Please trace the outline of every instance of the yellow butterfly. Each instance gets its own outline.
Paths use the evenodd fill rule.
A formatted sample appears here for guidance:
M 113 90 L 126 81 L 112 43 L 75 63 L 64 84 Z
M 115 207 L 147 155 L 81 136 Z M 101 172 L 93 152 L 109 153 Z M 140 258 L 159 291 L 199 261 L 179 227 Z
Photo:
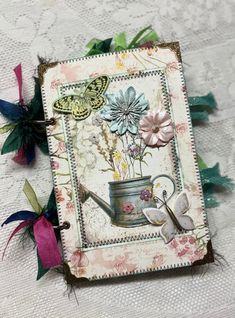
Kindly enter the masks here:
M 102 108 L 106 101 L 104 94 L 109 84 L 109 80 L 108 76 L 104 75 L 96 78 L 92 80 L 85 86 L 83 86 L 78 94 L 68 95 L 60 98 L 54 102 L 53 107 L 56 111 L 64 113 L 71 113 L 73 117 L 77 120 L 84 120 L 90 115 L 92 111 L 97 111 Z

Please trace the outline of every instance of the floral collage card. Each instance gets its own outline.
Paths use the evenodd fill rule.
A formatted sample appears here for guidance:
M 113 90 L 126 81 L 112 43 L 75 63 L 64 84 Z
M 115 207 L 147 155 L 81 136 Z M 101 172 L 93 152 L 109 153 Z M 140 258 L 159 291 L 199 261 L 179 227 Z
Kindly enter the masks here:
M 92 280 L 147 272 L 213 262 L 213 256 L 204 203 L 185 85 L 179 44 L 175 42 L 156 45 L 152 48 L 143 48 L 80 58 L 51 64 L 40 64 L 39 71 L 45 116 L 47 120 L 54 118 L 55 124 L 47 127 L 47 132 L 53 177 L 60 224 L 69 224 L 61 231 L 64 259 L 68 266 L 70 274 L 74 279 L 83 277 Z

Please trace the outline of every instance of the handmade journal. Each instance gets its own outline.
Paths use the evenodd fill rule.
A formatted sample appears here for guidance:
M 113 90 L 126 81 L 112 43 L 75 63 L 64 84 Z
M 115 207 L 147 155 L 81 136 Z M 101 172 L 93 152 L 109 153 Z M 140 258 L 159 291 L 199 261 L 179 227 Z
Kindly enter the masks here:
M 179 44 L 175 42 L 156 45 L 152 48 L 142 48 L 75 59 L 49 64 L 40 64 L 39 71 L 45 116 L 52 123 L 47 128 L 51 165 L 59 218 L 64 261 L 72 277 L 92 280 L 202 264 L 214 261 L 213 257 L 196 154 L 180 51 Z

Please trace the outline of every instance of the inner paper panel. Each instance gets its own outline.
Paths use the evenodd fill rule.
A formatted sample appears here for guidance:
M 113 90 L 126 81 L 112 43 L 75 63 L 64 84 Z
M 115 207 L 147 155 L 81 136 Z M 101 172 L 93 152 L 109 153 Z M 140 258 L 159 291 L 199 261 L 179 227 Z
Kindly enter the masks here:
M 101 198 L 110 204 L 109 183 L 118 179 L 117 172 L 121 175 L 126 173 L 131 178 L 140 176 L 142 171 L 142 176 L 151 176 L 151 178 L 164 174 L 176 179 L 177 171 L 175 141 L 170 142 L 167 146 L 158 148 L 148 148 L 146 158 L 140 167 L 138 161 L 133 164 L 127 159 L 125 153 L 136 140 L 129 137 L 116 138 L 114 133 L 111 139 L 108 123 L 104 120 L 101 120 L 100 112 L 94 112 L 86 120 L 78 121 L 74 120 L 72 116 L 66 114 L 68 130 L 66 129 L 67 138 L 72 139 L 73 149 L 69 149 L 69 153 L 76 161 L 76 171 L 73 171 L 77 176 L 81 184 Z M 113 224 L 107 212 L 103 209 L 90 197 L 82 206 L 81 213 L 77 210 L 80 222 L 80 226 L 82 235 L 82 242 L 84 247 L 90 247 L 100 245 L 115 244 L 138 240 L 145 240 L 158 237 L 159 233 L 159 227 L 148 225 L 143 225 L 132 227 L 121 227 Z M 171 115 L 165 75 L 162 71 L 155 70 L 153 71 L 145 71 L 136 76 L 124 75 L 114 76 L 110 78 L 110 83 L 105 94 L 116 94 L 121 91 L 125 93 L 128 87 L 132 87 L 136 90 L 136 95 L 144 94 L 146 100 L 149 102 L 150 110 L 155 110 L 164 109 Z M 153 191 L 157 195 L 158 191 L 165 189 L 169 194 L 172 190 L 172 184 L 167 179 L 159 178 L 154 182 Z M 65 85 L 60 88 L 61 93 L 67 95 L 75 93 L 82 84 L 81 82 Z M 113 160 L 116 160 L 116 172 L 112 171 L 109 161 L 110 149 L 114 154 Z

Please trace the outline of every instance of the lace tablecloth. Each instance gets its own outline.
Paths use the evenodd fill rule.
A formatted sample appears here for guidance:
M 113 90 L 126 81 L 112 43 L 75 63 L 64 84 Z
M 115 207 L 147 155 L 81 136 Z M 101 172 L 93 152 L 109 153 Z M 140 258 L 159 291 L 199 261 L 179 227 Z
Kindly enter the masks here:
M 62 60 L 83 55 L 85 44 L 93 37 L 106 38 L 124 30 L 131 36 L 145 26 L 152 24 L 164 41 L 180 40 L 189 95 L 213 92 L 218 100 L 218 110 L 215 115 L 210 116 L 210 124 L 195 129 L 198 151 L 209 165 L 213 165 L 218 161 L 224 174 L 228 174 L 235 179 L 235 149 L 234 145 L 235 119 L 234 105 L 235 101 L 235 19 L 235 0 L 204 0 L 176 1 L 142 0 L 138 1 L 122 0 L 117 1 L 107 0 L 17 0 L 5 1 L 1 0 L 0 8 L 0 98 L 15 101 L 18 93 L 14 74 L 12 70 L 20 61 L 23 67 L 24 87 L 24 97 L 29 100 L 33 93 L 33 83 L 32 79 L 37 63 L 37 54 L 49 58 Z M 157 273 L 136 277 L 84 284 L 75 290 L 78 304 L 73 291 L 68 298 L 67 288 L 61 275 L 55 272 L 50 272 L 40 281 L 36 283 L 37 260 L 31 243 L 23 245 L 15 238 L 9 247 L 4 261 L 0 261 L 0 318 L 21 318 L 33 317 L 46 318 L 59 318 L 74 317 L 89 318 L 162 317 L 218 318 L 235 316 L 235 251 L 234 247 L 235 231 L 235 212 L 234 194 L 219 195 L 221 203 L 220 207 L 208 210 L 211 232 L 216 234 L 213 240 L 214 248 L 227 259 L 222 266 L 210 265 L 205 275 L 200 275 L 200 271 L 193 275 L 189 269 Z M 31 168 L 23 169 L 12 162 L 11 155 L 0 156 L 1 181 L 0 185 L 1 223 L 10 213 L 29 206 L 22 192 L 24 179 L 28 178 L 42 202 L 46 202 L 52 186 L 51 174 L 48 157 L 38 153 L 37 163 Z M 1 252 L 14 225 L 1 229 L 0 244 Z M 4 123 L 4 119 L 0 117 L 0 123 Z M 1 145 L 4 140 L 1 136 Z

